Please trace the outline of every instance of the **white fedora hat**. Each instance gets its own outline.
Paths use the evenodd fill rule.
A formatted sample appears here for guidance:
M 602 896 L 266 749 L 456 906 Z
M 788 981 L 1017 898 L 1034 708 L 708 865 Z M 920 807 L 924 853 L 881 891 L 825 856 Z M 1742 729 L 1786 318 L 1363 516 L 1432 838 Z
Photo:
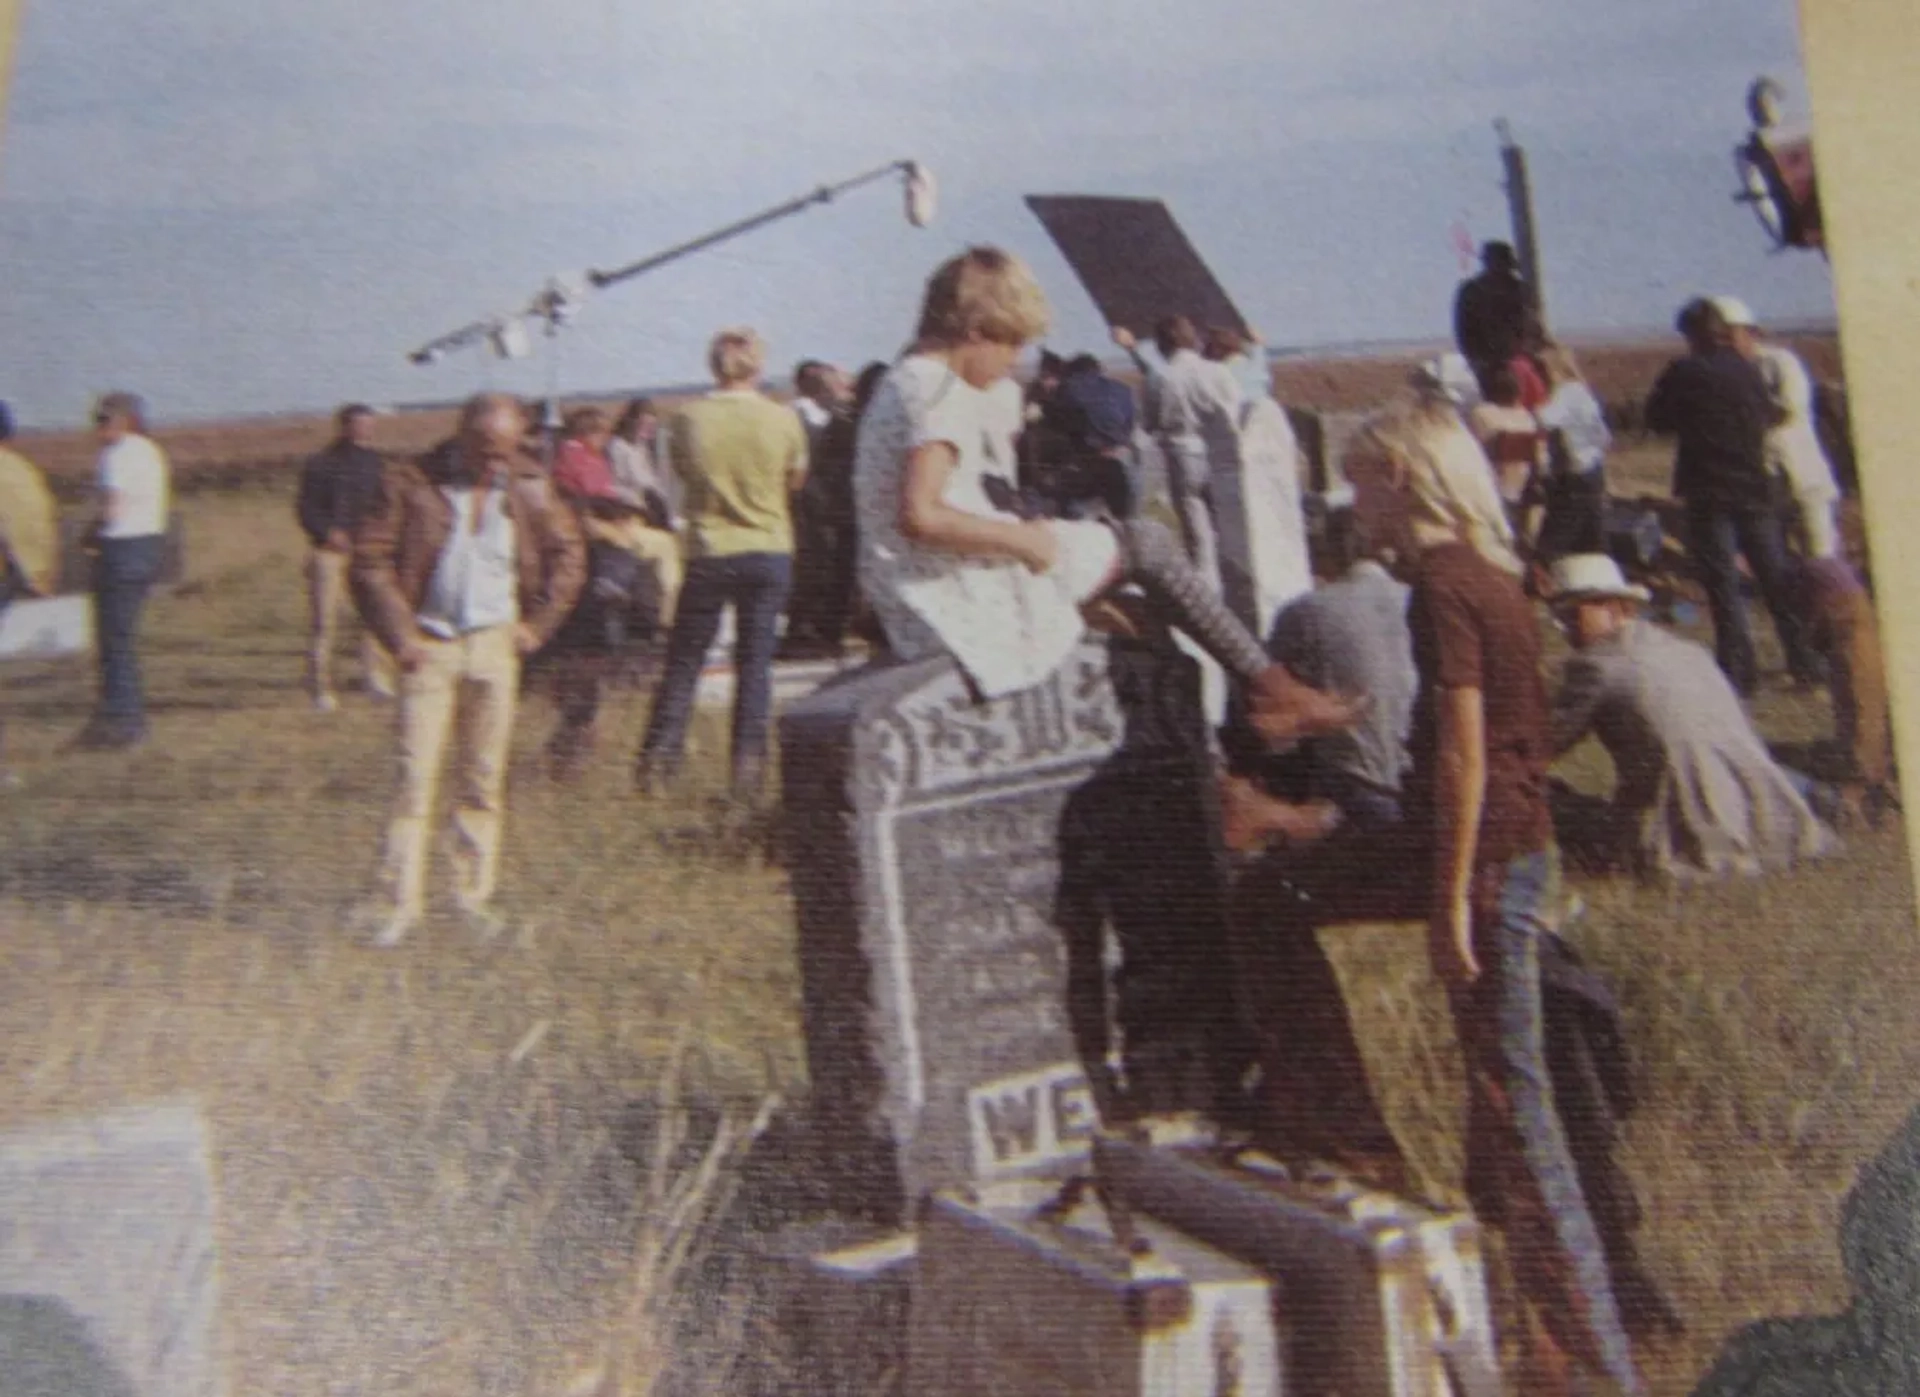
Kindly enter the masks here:
M 1645 587 L 1628 583 L 1615 560 L 1607 554 L 1569 554 L 1553 562 L 1551 570 L 1551 598 L 1555 603 L 1586 598 L 1614 598 L 1645 602 L 1651 599 L 1651 593 Z

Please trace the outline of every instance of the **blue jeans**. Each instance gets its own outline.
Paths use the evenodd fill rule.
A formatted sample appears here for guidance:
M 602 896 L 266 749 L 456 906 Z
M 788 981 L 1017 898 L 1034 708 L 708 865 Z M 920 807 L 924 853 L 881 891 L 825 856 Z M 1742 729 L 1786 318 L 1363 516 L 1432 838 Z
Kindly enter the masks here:
M 736 688 L 732 718 L 731 757 L 736 773 L 743 762 L 763 758 L 767 750 L 771 705 L 771 669 L 779 620 L 791 589 L 792 557 L 784 553 L 750 553 L 693 559 L 688 565 L 667 647 L 664 670 L 642 746 L 643 758 L 671 766 L 681 755 L 703 664 L 718 631 L 723 611 L 731 604 L 736 610 L 735 672 Z
M 1643 1391 L 1614 1295 L 1605 1253 L 1584 1193 L 1548 1069 L 1539 949 L 1557 885 L 1558 853 L 1545 849 L 1478 869 L 1470 896 L 1474 943 L 1481 973 L 1471 988 L 1448 996 L 1467 1075 L 1466 1185 L 1475 1213 L 1505 1234 L 1518 1286 L 1562 1349 L 1632 1394 Z M 1261 1056 L 1264 1127 L 1278 1149 L 1335 1162 L 1399 1188 L 1405 1160 L 1372 1091 L 1340 986 L 1317 930 L 1342 923 L 1420 920 L 1428 913 L 1430 851 L 1385 829 L 1342 828 L 1292 861 L 1276 855 L 1242 875 L 1234 890 L 1236 987 Z
M 96 720 L 133 732 L 145 730 L 144 698 L 137 655 L 137 628 L 148 593 L 161 568 L 165 539 L 163 534 L 101 541 L 94 569 L 95 620 L 100 681 Z
M 1613 1291 L 1607 1259 L 1584 1193 L 1554 1093 L 1547 1060 L 1540 957 L 1549 905 L 1557 885 L 1557 854 L 1542 851 L 1479 870 L 1472 894 L 1473 935 L 1482 973 L 1472 986 L 1448 995 L 1467 1070 L 1466 1188 L 1477 1216 L 1502 1228 L 1519 1290 L 1540 1307 L 1542 1321 L 1561 1347 L 1591 1369 L 1605 1374 L 1626 1393 L 1643 1391 Z
M 1789 560 L 1779 515 L 1766 503 L 1732 506 L 1697 500 L 1687 502 L 1688 545 L 1699 568 L 1712 615 L 1717 662 L 1738 690 L 1749 694 L 1758 682 L 1758 666 L 1742 593 L 1736 557 L 1744 555 L 1776 627 L 1790 672 L 1797 678 L 1817 677 L 1822 665 L 1808 644 L 1792 591 Z

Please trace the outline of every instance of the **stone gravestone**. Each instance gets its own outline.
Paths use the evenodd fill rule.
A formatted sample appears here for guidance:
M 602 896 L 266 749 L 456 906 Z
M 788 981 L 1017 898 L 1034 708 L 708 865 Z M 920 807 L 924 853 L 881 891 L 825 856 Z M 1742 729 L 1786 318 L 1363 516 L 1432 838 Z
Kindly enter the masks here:
M 86 653 L 92 649 L 94 634 L 92 598 L 84 594 L 18 600 L 0 609 L 0 660 L 53 658 Z
M 780 735 L 815 1131 L 836 1207 L 887 1223 L 902 1222 L 929 1190 L 1060 1168 L 1084 1156 L 1095 1120 L 1151 1112 L 1232 1110 L 1249 1057 L 1233 1011 L 1226 948 L 1224 879 L 1195 664 L 1170 647 L 1089 640 L 1045 683 L 992 703 L 979 702 L 950 658 L 868 668 L 829 685 L 784 712 Z
M 217 1397 L 222 1392 L 216 1330 L 216 1252 L 209 1140 L 198 1110 L 189 1104 L 165 1104 L 0 1134 L 0 1395 L 37 1389 L 8 1386 L 34 1376 L 46 1392 L 154 1397 Z

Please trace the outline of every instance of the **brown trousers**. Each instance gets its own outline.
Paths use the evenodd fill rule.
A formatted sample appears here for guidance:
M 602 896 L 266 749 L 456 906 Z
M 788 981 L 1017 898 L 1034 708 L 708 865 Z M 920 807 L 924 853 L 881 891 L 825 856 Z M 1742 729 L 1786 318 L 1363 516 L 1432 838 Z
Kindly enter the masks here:
M 1811 619 L 1814 643 L 1827 654 L 1835 716 L 1836 736 L 1852 767 L 1851 778 L 1870 786 L 1883 786 L 1891 782 L 1891 751 L 1889 735 L 1889 696 L 1882 651 L 1872 600 L 1863 590 L 1836 597 Z

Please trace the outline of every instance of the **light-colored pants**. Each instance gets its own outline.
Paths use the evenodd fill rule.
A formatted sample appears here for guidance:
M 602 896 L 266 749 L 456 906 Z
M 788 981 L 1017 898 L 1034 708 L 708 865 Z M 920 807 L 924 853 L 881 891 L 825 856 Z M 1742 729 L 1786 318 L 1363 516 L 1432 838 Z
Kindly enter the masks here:
M 1839 556 L 1842 549 L 1837 514 L 1839 499 L 1822 489 L 1802 489 L 1795 487 L 1793 491 L 1795 503 L 1796 524 L 1805 556 L 1812 558 L 1827 558 Z
M 338 631 L 339 616 L 347 600 L 347 574 L 350 563 L 350 555 L 326 549 L 311 549 L 305 573 L 308 583 L 310 635 L 307 663 L 307 687 L 315 699 L 332 694 L 332 657 Z M 368 688 L 374 692 L 392 694 L 395 683 L 395 665 L 385 649 L 370 632 L 362 633 L 361 654 Z
M 416 671 L 400 675 L 397 723 L 400 751 L 398 786 L 386 834 L 378 892 L 388 910 L 412 921 L 424 912 L 428 835 L 449 737 L 457 733 L 456 768 L 457 793 L 447 838 L 455 903 L 465 911 L 485 907 L 495 891 L 505 804 L 505 776 L 522 663 L 514 645 L 514 626 L 502 625 L 474 632 L 453 641 L 421 637 L 422 663 Z
M 670 628 L 684 579 L 685 565 L 680 536 L 668 530 L 653 527 L 638 519 L 618 521 L 588 520 L 587 528 L 588 535 L 614 544 L 653 566 L 659 594 L 659 625 L 663 630 Z
M 1178 438 L 1163 438 L 1168 476 L 1168 487 L 1179 522 L 1182 540 L 1190 559 L 1212 593 L 1219 595 L 1222 588 L 1217 533 L 1208 491 L 1211 469 L 1207 451 L 1202 443 Z

